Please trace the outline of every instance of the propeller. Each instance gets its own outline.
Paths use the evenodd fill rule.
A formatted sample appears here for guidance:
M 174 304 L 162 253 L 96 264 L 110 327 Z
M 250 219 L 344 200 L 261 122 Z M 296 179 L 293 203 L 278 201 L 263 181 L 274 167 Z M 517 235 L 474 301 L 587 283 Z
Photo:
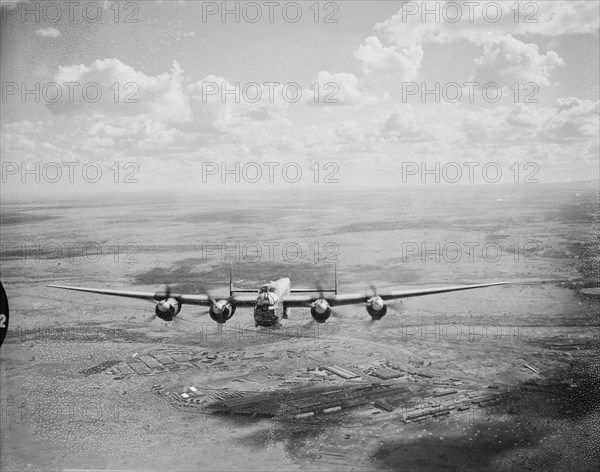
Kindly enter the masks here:
M 316 282 L 315 287 L 315 292 L 319 293 L 319 298 L 317 299 L 324 299 L 324 291 L 322 286 L 320 282 Z M 313 308 L 315 306 L 315 302 L 307 302 L 303 305 L 309 308 Z
M 233 315 L 236 309 L 234 302 L 235 296 L 230 294 L 229 296 L 216 298 L 204 287 L 200 285 L 199 289 L 201 293 L 206 294 L 210 303 L 210 305 L 203 311 L 197 312 L 197 316 L 203 316 L 210 315 L 213 320 L 219 323 L 223 323 Z M 223 316 L 227 316 L 221 321 L 217 321 L 226 310 L 230 310 Z
M 170 284 L 166 284 L 163 292 L 156 292 L 152 300 L 147 300 L 155 305 L 155 312 L 143 321 L 146 323 L 151 323 L 157 316 L 156 311 L 167 313 L 171 308 L 171 307 L 167 300 L 172 297 L 172 289 Z M 205 311 L 195 312 L 190 313 L 195 317 L 209 315 L 211 307 L 215 313 L 221 313 L 225 306 L 225 304 L 229 304 L 233 306 L 234 297 L 232 296 L 217 299 L 208 292 L 205 287 L 202 286 L 198 287 L 198 292 L 206 294 L 211 304 Z M 171 321 L 176 322 L 182 321 L 189 322 L 194 322 L 194 321 L 174 316 Z
M 165 286 L 164 296 L 159 292 L 155 293 L 153 300 L 147 300 L 156 306 L 156 301 L 160 305 L 163 300 L 170 298 L 171 292 L 171 286 L 167 283 Z M 153 321 L 157 316 L 155 312 L 152 315 L 144 319 L 144 323 L 149 323 Z
M 378 297 L 379 295 L 377 287 L 373 284 L 369 284 L 368 290 L 365 290 L 365 295 L 369 297 L 369 298 Z M 402 305 L 403 301 L 400 299 L 394 299 L 390 300 L 386 300 L 385 304 L 389 306 L 392 305 Z
M 320 281 L 317 284 L 317 288 L 319 291 L 319 296 L 321 299 L 325 299 L 324 290 Z M 331 316 L 338 318 L 342 318 L 342 314 L 329 305 L 329 307 L 331 311 Z
M 166 301 L 172 298 L 172 292 L 170 284 L 166 284 L 164 292 L 156 292 L 151 300 L 147 300 L 155 305 L 155 312 L 150 316 L 143 321 L 149 323 L 153 321 L 157 316 L 157 311 L 165 313 L 172 309 L 172 305 Z M 175 314 L 176 315 L 180 310 L 180 304 L 179 306 Z M 176 318 L 174 315 L 172 320 L 173 322 Z M 179 303 L 177 299 L 175 300 Z
M 204 316 L 209 315 L 210 309 L 212 305 L 213 307 L 217 302 L 217 301 L 209 292 L 204 286 L 199 286 L 199 291 L 204 294 L 206 294 L 211 304 L 211 306 L 207 306 L 205 310 L 198 312 L 197 311 L 195 316 Z
M 324 294 L 324 290 L 320 282 L 316 282 L 315 290 L 319 295 L 318 299 L 312 302 L 308 302 L 304 305 L 311 309 L 316 311 L 316 313 L 323 314 L 327 310 L 329 310 L 330 315 L 336 317 L 341 318 L 340 313 L 334 310 L 326 299 Z M 314 319 L 314 315 L 313 314 L 313 323 L 318 321 Z
M 167 299 L 171 297 L 171 288 L 170 284 L 165 284 L 165 290 L 162 294 L 158 292 L 154 295 L 155 300 L 162 300 Z
M 171 298 L 171 288 L 170 284 L 165 284 L 165 290 L 162 292 L 156 292 L 154 295 L 152 300 L 147 300 L 151 303 L 156 304 L 156 302 L 160 302 L 169 298 Z
M 202 286 L 199 287 L 200 293 L 207 295 L 207 296 L 209 300 L 213 305 L 219 301 L 224 300 L 230 303 L 234 300 L 235 296 L 233 295 L 229 295 L 225 297 L 218 297 L 218 299 L 210 293 L 210 292 L 206 287 Z
M 235 298 L 233 295 L 225 298 L 221 298 L 221 296 L 218 300 L 210 294 L 207 294 L 211 305 L 207 307 L 205 311 L 198 312 L 198 315 L 209 315 L 211 307 L 215 313 L 221 313 L 227 303 L 228 305 L 234 306 L 233 302 Z
M 377 289 L 372 283 L 367 291 L 365 289 L 365 296 L 368 297 L 365 304 L 366 309 L 368 314 L 371 316 L 372 320 L 379 320 L 383 318 L 386 314 L 388 310 L 388 307 L 385 302 L 379 294 Z

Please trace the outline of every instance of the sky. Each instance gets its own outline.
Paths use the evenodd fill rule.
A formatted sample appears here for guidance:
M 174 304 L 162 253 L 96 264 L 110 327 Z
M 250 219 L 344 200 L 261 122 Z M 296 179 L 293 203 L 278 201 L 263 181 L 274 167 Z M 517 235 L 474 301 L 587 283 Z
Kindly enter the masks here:
M 282 2 L 3 2 L 0 35 L 2 96 L 1 127 L 2 195 L 73 192 L 95 189 L 133 191 L 154 189 L 199 190 L 327 185 L 358 187 L 568 182 L 599 177 L 599 3 L 594 1 L 506 2 L 398 2 L 394 1 Z

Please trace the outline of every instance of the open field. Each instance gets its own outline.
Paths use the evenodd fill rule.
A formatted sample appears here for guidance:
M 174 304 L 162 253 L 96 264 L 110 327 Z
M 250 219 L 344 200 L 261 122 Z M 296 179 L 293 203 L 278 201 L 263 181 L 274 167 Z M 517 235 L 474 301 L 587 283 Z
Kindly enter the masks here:
M 579 290 L 599 286 L 598 182 L 565 184 L 380 189 L 375 191 L 255 192 L 220 196 L 83 198 L 79 200 L 2 202 L 2 278 L 11 306 L 10 330 L 1 350 L 1 471 L 46 470 L 69 468 L 180 470 L 495 470 L 597 470 L 600 466 L 600 375 L 599 298 Z M 410 299 L 390 304 L 387 317 L 373 323 L 362 306 L 341 307 L 324 326 L 313 323 L 308 310 L 296 309 L 277 329 L 255 328 L 250 309 L 240 309 L 224 327 L 217 326 L 200 308 L 184 306 L 176 322 L 146 321 L 155 308 L 145 302 L 50 289 L 46 283 L 159 291 L 169 282 L 175 291 L 227 293 L 229 262 L 233 262 L 235 286 L 252 288 L 267 280 L 288 275 L 297 288 L 333 285 L 333 264 L 337 261 L 340 292 L 376 287 L 402 287 L 503 281 L 544 281 Z M 371 402 L 301 419 L 276 411 L 273 392 L 319 387 L 348 391 L 359 383 L 319 369 L 336 365 L 355 371 L 366 385 L 385 382 L 372 373 L 383 364 L 400 376 L 386 381 L 403 393 L 383 395 L 394 410 L 375 408 Z M 193 385 L 207 398 L 226 391 L 273 401 L 273 414 L 223 414 L 204 408 L 180 407 L 173 399 Z M 407 422 L 406 417 L 438 402 L 436 407 L 453 404 L 451 413 Z M 471 401 L 489 394 L 495 400 L 482 406 Z M 453 394 L 435 396 L 444 389 Z

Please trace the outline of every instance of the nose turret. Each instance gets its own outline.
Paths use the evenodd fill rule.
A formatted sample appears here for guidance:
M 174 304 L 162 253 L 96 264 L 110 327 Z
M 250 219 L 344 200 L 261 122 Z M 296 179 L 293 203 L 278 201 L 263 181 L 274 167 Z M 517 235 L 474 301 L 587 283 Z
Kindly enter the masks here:
M 257 306 L 266 306 L 275 304 L 275 297 L 270 293 L 263 293 L 258 296 L 257 301 Z

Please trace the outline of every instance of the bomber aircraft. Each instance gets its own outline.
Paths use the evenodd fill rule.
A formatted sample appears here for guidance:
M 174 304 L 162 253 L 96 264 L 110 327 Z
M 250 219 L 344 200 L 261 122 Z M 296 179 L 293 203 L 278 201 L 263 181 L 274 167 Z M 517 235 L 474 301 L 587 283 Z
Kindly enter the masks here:
M 380 320 L 387 312 L 386 301 L 508 284 L 512 282 L 496 282 L 479 284 L 403 290 L 390 290 L 380 293 L 372 286 L 363 292 L 338 294 L 337 266 L 335 272 L 335 288 L 327 290 L 318 289 L 292 289 L 290 279 L 285 277 L 265 284 L 258 289 L 233 289 L 233 271 L 230 267 L 229 296 L 218 300 L 209 294 L 193 294 L 189 295 L 172 293 L 168 285 L 164 292 L 144 292 L 48 285 L 49 287 L 108 295 L 148 300 L 156 303 L 155 316 L 165 321 L 172 321 L 179 313 L 183 304 L 209 306 L 208 313 L 215 322 L 222 324 L 231 318 L 238 307 L 253 307 L 256 326 L 270 327 L 278 324 L 282 318 L 288 318 L 291 307 L 302 307 L 309 308 L 313 319 L 319 323 L 323 323 L 332 315 L 332 307 L 355 304 L 364 304 L 367 312 L 373 320 Z

